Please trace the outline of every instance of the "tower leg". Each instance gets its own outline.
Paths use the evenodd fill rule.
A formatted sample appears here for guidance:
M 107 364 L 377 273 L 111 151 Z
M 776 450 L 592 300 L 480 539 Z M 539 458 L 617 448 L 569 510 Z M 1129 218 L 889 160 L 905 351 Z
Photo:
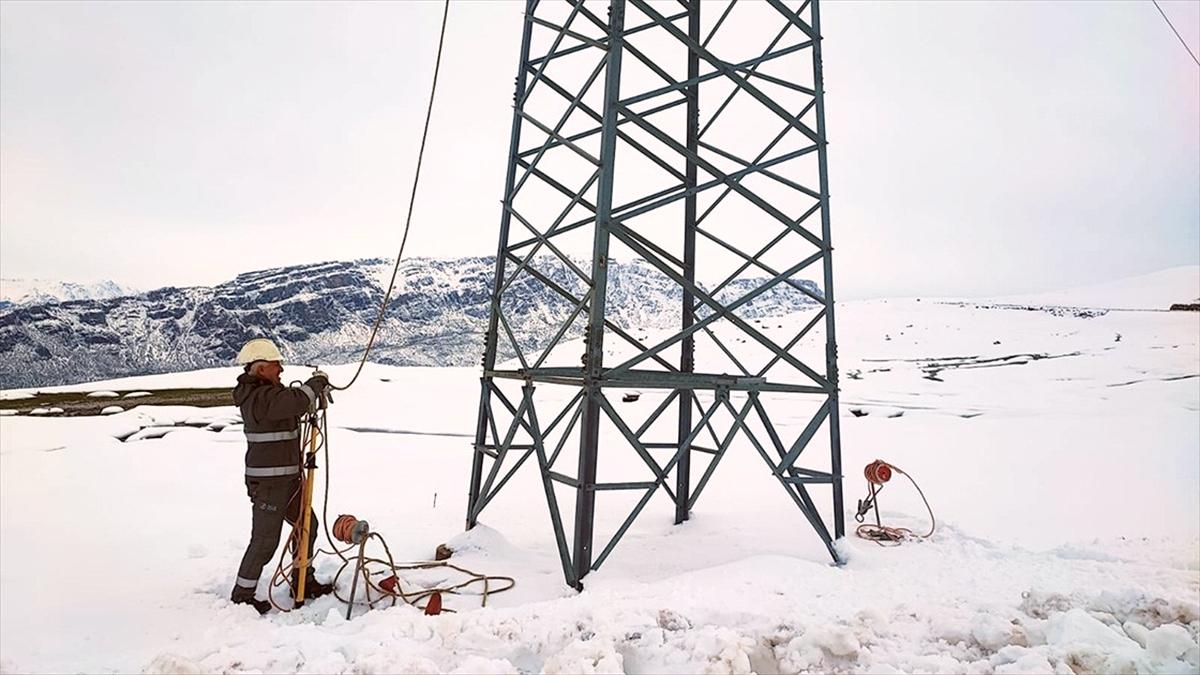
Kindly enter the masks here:
M 691 194 L 685 199 L 684 206 L 683 274 L 690 283 L 695 281 L 696 226 L 697 212 L 696 194 Z M 676 498 L 675 523 L 680 524 L 689 518 L 689 504 L 691 492 L 690 475 L 692 449 L 680 448 L 681 453 L 676 470 Z M 686 88 L 686 144 L 690 153 L 694 154 L 698 151 L 699 111 L 699 83 Z M 684 389 L 679 392 L 679 411 L 678 442 L 682 445 L 689 436 L 692 428 L 692 389 Z M 690 373 L 694 371 L 694 338 L 689 334 L 681 343 L 681 372 Z M 689 7 L 688 33 L 690 38 L 699 43 L 700 37 L 700 14 L 701 2 L 693 2 Z M 685 289 L 682 295 L 682 327 L 685 331 L 695 322 L 693 306 L 695 301 L 693 295 Z M 697 164 L 689 155 L 685 169 L 685 185 L 688 190 L 694 189 L 697 182 Z M 693 50 L 688 50 L 688 80 L 697 78 L 699 74 L 699 57 Z

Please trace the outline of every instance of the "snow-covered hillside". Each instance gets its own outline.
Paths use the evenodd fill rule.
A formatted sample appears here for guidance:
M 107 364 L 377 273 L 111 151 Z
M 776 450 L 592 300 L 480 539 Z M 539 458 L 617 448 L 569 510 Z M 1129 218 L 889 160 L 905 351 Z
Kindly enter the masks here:
M 129 287 L 123 287 L 109 280 L 87 283 L 82 283 L 40 279 L 6 279 L 0 279 L 0 310 L 7 306 L 40 304 L 80 300 L 91 300 L 104 299 L 136 294 L 138 291 Z
M 990 303 L 881 300 L 838 305 L 847 510 L 866 492 L 860 469 L 876 457 L 893 462 L 918 479 L 939 519 L 933 538 L 889 549 L 852 537 L 840 543 L 850 562 L 838 569 L 751 446 L 740 441 L 731 448 L 688 523 L 674 527 L 670 500 L 656 496 L 582 594 L 563 585 L 541 483 L 531 461 L 485 511 L 482 527 L 462 533 L 479 383 L 475 368 L 404 368 L 375 365 L 330 410 L 332 453 L 320 470 L 331 479 L 329 518 L 354 513 L 386 536 L 398 560 L 428 560 L 439 543 L 452 542 L 456 563 L 481 572 L 514 576 L 518 586 L 478 609 L 477 597 L 447 597 L 458 613 L 429 618 L 406 606 L 344 616 L 344 606 L 330 597 L 263 618 L 227 600 L 249 527 L 250 510 L 241 478 L 244 444 L 233 409 L 139 408 L 102 418 L 0 418 L 0 659 L 4 672 L 788 673 L 795 672 L 1047 673 L 1196 672 L 1200 662 L 1200 318 L 1194 312 L 1029 312 Z M 885 521 L 918 530 L 927 524 L 919 496 L 896 480 L 880 496 Z M 235 368 L 78 386 L 85 390 L 217 384 L 233 380 Z M 179 421 L 223 420 L 220 432 L 182 426 L 160 438 L 121 442 L 115 438 L 149 424 Z M 606 540 L 628 511 L 611 492 L 597 502 L 597 536 Z M 646 467 L 632 451 L 602 448 L 601 468 L 628 475 Z M 776 339 L 794 332 L 812 315 L 804 310 L 762 325 Z M 656 407 L 662 396 L 645 391 L 637 402 L 621 403 L 633 418 Z M 798 434 L 808 418 L 800 412 L 778 418 L 781 435 Z M 563 401 L 572 393 L 541 386 L 538 396 Z M 317 564 L 321 575 L 333 572 L 340 562 L 325 555 Z M 334 382 L 348 378 L 348 367 L 333 368 Z M 699 364 L 713 363 L 718 353 L 698 353 Z

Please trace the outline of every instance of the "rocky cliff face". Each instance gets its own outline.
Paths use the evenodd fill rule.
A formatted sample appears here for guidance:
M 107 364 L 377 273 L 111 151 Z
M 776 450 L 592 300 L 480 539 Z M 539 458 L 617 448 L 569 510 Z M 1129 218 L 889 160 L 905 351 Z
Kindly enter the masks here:
M 97 380 L 130 375 L 195 369 L 231 364 L 241 344 L 254 336 L 272 336 L 294 363 L 346 363 L 360 357 L 390 278 L 391 261 L 371 259 L 304 265 L 246 273 L 214 287 L 163 288 L 133 296 L 0 307 L 0 388 L 29 387 Z M 487 323 L 494 261 L 490 258 L 412 259 L 402 264 L 393 301 L 381 329 L 371 360 L 395 365 L 471 365 L 479 362 Z M 608 303 L 613 320 L 624 326 L 663 328 L 679 325 L 680 290 L 654 269 L 639 263 L 610 265 Z M 528 275 L 522 275 L 505 295 L 506 316 L 524 349 L 544 344 L 575 306 Z M 792 312 L 811 301 L 794 289 L 776 287 L 738 313 L 748 318 Z M 578 294 L 582 282 L 565 264 L 538 261 L 537 269 L 561 287 Z M 729 298 L 740 296 L 753 282 L 740 281 L 719 294 Z M 811 282 L 802 282 L 812 291 L 820 293 Z

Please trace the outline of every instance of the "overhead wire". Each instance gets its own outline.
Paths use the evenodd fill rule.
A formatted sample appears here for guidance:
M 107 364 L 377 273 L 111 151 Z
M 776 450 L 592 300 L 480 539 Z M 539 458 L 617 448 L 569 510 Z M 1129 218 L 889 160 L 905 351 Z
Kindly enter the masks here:
M 485 607 L 490 594 L 506 591 L 515 585 L 515 579 L 505 576 L 482 575 L 445 561 L 396 563 L 386 542 L 379 533 L 369 532 L 368 539 L 377 539 L 387 558 L 346 556 L 356 546 L 338 547 L 331 532 L 328 511 L 330 480 L 329 436 L 327 432 L 327 408 L 321 407 L 319 416 L 314 412 L 304 418 L 302 436 L 307 438 L 315 426 L 317 445 L 309 449 L 311 456 L 323 450 L 325 469 L 325 487 L 322 506 L 322 526 L 331 550 L 315 549 L 312 555 L 336 555 L 343 561 L 333 580 L 334 594 L 339 600 L 349 603 L 337 590 L 337 583 L 348 568 L 354 564 L 364 580 L 365 605 L 372 607 L 389 598 L 393 607 L 398 600 L 423 609 L 418 603 L 428 600 L 436 594 L 479 595 Z M 402 237 L 387 289 L 382 300 L 362 356 L 350 381 L 342 386 L 330 384 L 330 390 L 347 390 L 357 381 L 374 345 L 391 300 L 410 230 L 436 94 L 448 20 L 449 0 L 444 0 L 442 17 L 432 81 Z M 285 585 L 291 587 L 293 573 L 307 573 L 294 569 L 295 552 L 308 543 L 300 541 L 300 523 L 308 514 L 300 513 L 293 523 L 286 545 L 282 548 L 268 592 L 269 601 L 278 611 L 290 611 L 275 601 L 273 589 Z M 467 576 L 467 580 L 457 583 L 405 591 L 400 578 L 401 571 L 449 568 Z M 378 576 L 389 571 L 392 576 L 378 583 L 372 582 L 371 575 Z M 475 584 L 482 584 L 482 590 L 476 594 L 466 590 Z M 298 499 L 303 485 L 302 480 L 291 499 Z M 286 557 L 289 551 L 293 553 L 292 562 L 288 562 Z M 492 587 L 495 582 L 501 582 L 498 588 Z M 384 569 L 370 569 L 381 565 Z
M 347 384 L 340 386 L 330 384 L 334 390 L 345 390 L 352 386 L 358 379 L 373 347 L 390 302 L 409 233 L 416 199 L 423 160 L 436 94 L 448 17 L 450 0 L 444 0 L 443 11 L 436 58 L 430 92 L 405 223 L 400 244 L 387 289 L 381 302 L 379 311 L 373 323 L 366 347 L 351 379 Z M 1195 63 L 1200 67 L 1200 60 L 1192 51 L 1156 0 L 1151 1 Z
M 391 598 L 393 606 L 398 598 L 409 604 L 415 604 L 437 592 L 462 594 L 462 590 L 476 583 L 483 583 L 483 605 L 490 593 L 501 592 L 515 586 L 515 581 L 511 577 L 480 575 L 444 561 L 396 564 L 385 540 L 375 532 L 370 533 L 369 538 L 378 539 L 388 559 L 369 557 L 360 562 L 355 558 L 347 558 L 345 554 L 353 549 L 353 545 L 341 550 L 334 542 L 329 529 L 328 504 L 330 482 L 328 437 L 325 433 L 325 414 L 323 410 L 320 421 L 312 420 L 309 424 L 317 424 L 325 459 L 325 489 L 322 508 L 323 529 L 332 551 L 318 550 L 313 554 L 337 555 L 344 562 L 334 577 L 335 596 L 347 603 L 336 591 L 337 581 L 351 564 L 362 564 L 359 569 L 365 582 L 366 605 L 372 607 L 386 597 Z M 444 0 L 438 45 L 430 91 L 405 222 L 400 243 L 387 288 L 372 326 L 366 347 L 349 382 L 342 386 L 330 385 L 333 390 L 348 390 L 358 379 L 372 350 L 391 300 L 410 230 L 436 94 L 448 20 L 449 0 Z M 437 568 L 450 568 L 469 575 L 468 581 L 442 588 L 405 592 L 397 581 L 393 591 L 372 582 L 370 577 L 389 570 L 398 581 L 398 571 Z M 858 536 L 883 545 L 897 545 L 907 538 L 927 538 L 937 527 L 933 512 L 919 485 L 906 473 L 897 469 L 917 489 L 930 515 L 931 523 L 929 534 L 917 535 L 907 528 L 862 523 L 855 532 Z M 305 543 L 299 541 L 299 530 L 295 522 L 287 544 L 283 549 L 270 588 L 290 583 L 292 563 L 285 563 L 284 554 Z M 1200 67 L 1200 61 L 1156 0 L 1150 0 L 1194 62 Z M 496 589 L 489 588 L 492 580 L 508 582 L 506 586 Z M 385 565 L 384 570 L 370 571 L 367 565 Z M 275 602 L 273 593 L 269 593 L 270 602 L 278 609 L 286 611 Z M 369 597 L 372 589 L 379 595 L 373 600 Z
M 345 390 L 352 386 L 359 377 L 371 351 L 391 300 L 410 229 L 425 150 L 437 88 L 449 10 L 449 0 L 444 0 L 443 14 L 431 87 L 421 139 L 406 218 L 401 241 L 387 290 L 381 303 L 378 314 L 373 324 L 365 350 L 350 381 L 342 386 L 330 385 L 334 390 Z
M 1200 67 L 1200 61 L 1187 43 L 1180 34 L 1162 8 L 1156 0 L 1150 0 L 1158 10 L 1158 11 L 1184 47 L 1187 51 L 1189 55 L 1196 64 Z

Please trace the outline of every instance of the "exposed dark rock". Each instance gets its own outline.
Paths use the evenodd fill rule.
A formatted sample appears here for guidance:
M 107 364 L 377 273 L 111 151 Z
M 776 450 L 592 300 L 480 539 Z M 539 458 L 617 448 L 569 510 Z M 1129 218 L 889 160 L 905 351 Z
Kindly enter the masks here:
M 231 364 L 241 344 L 252 337 L 271 336 L 291 360 L 301 363 L 340 364 L 358 359 L 383 298 L 392 267 L 391 260 L 371 259 L 346 262 L 331 262 L 248 272 L 215 287 L 163 288 L 132 296 L 0 308 L 0 389 L 81 382 L 139 374 L 180 371 Z M 394 365 L 477 365 L 490 310 L 495 264 L 491 256 L 450 260 L 412 259 L 404 262 L 371 360 Z M 578 299 L 585 291 L 584 283 L 568 265 L 551 258 L 536 258 L 513 280 L 500 299 L 521 348 L 530 351 L 545 344 L 575 308 L 575 302 L 550 289 L 545 280 Z M 679 287 L 655 269 L 642 263 L 610 264 L 607 304 L 613 321 L 622 326 L 653 329 L 678 327 L 682 297 Z M 776 285 L 734 312 L 745 321 L 777 316 L 802 309 L 823 295 L 810 280 Z M 765 279 L 739 278 L 718 291 L 717 299 L 728 303 L 765 284 Z M 580 337 L 584 320 L 576 320 L 563 339 Z M 512 276 L 516 265 L 509 265 L 504 274 Z M 514 356 L 501 350 L 502 360 Z M 586 272 L 590 265 L 577 263 Z

